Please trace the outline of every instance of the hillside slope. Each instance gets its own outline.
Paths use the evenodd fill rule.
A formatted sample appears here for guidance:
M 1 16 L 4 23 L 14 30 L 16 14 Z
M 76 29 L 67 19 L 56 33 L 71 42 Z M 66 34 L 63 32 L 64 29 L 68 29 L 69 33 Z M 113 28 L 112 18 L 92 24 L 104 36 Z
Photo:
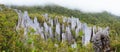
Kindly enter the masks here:
M 54 46 L 54 43 L 50 40 L 46 42 L 45 42 L 38 38 L 40 37 L 38 36 L 30 36 L 31 39 L 27 42 L 31 44 L 31 41 L 34 40 L 35 42 L 36 49 L 35 47 L 35 49 L 31 49 L 30 45 L 25 46 L 24 43 L 23 44 L 21 40 L 23 37 L 23 32 L 22 30 L 20 31 L 21 33 L 16 32 L 15 29 L 15 28 L 17 24 L 18 16 L 16 12 L 15 13 L 14 9 L 18 9 L 24 11 L 28 11 L 29 15 L 30 15 L 31 19 L 34 19 L 35 15 L 37 17 L 39 22 L 43 22 L 44 20 L 43 16 L 42 15 L 42 14 L 47 13 L 52 17 L 54 18 L 56 16 L 62 17 L 63 16 L 71 17 L 72 16 L 78 18 L 79 18 L 80 21 L 85 22 L 91 26 L 95 25 L 97 26 L 104 27 L 109 26 L 110 28 L 110 32 L 111 44 L 113 48 L 115 48 L 116 51 L 120 51 L 120 37 L 119 39 L 120 35 L 120 31 L 119 33 L 120 27 L 120 20 L 119 16 L 115 16 L 111 14 L 106 12 L 98 13 L 85 13 L 78 10 L 73 10 L 58 6 L 54 5 L 42 6 L 30 6 L 32 7 L 24 6 L 12 6 L 11 8 L 7 7 L 3 6 L 5 5 L 0 5 L 1 9 L 2 8 L 0 12 L 0 38 L 1 36 L 0 41 L 0 50 L 5 51 L 14 51 L 12 50 L 17 51 L 36 51 L 34 50 L 38 51 L 40 50 L 44 51 L 44 50 L 48 51 L 53 50 L 53 52 L 58 51 L 66 51 L 68 52 L 77 50 L 81 52 L 86 52 L 90 51 L 92 52 L 93 50 L 91 45 L 87 48 L 81 47 L 81 42 L 81 41 L 78 42 L 79 44 L 77 49 L 73 49 L 65 43 L 63 44 L 64 43 L 59 43 L 60 45 L 55 45 L 56 46 L 57 46 L 57 48 L 55 47 Z M 39 40 L 36 40 L 37 37 Z M 66 49 L 63 49 L 64 48 Z
M 120 34 L 119 31 L 120 27 L 119 29 L 120 23 L 120 17 L 118 16 L 113 15 L 107 12 L 97 13 L 85 13 L 78 10 L 74 10 L 65 8 L 60 6 L 54 5 L 49 5 L 45 6 L 30 6 L 32 7 L 24 6 L 12 6 L 12 8 L 14 8 L 19 9 L 23 11 L 27 11 L 31 14 L 33 15 L 34 13 L 35 15 L 47 13 L 51 15 L 52 16 L 64 16 L 71 17 L 72 16 L 80 19 L 80 21 L 85 22 L 91 25 L 95 25 L 103 27 L 108 26 L 112 29 L 110 30 L 112 30 L 116 33 L 115 34 L 118 33 L 116 34 Z

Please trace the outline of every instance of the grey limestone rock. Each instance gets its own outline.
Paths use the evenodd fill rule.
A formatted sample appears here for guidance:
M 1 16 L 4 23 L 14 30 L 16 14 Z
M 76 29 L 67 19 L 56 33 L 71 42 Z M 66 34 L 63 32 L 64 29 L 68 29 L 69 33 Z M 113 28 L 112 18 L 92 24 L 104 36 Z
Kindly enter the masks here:
M 74 30 L 75 33 L 75 37 L 77 37 L 79 36 L 79 32 L 82 31 L 83 31 L 84 35 L 82 37 L 82 41 L 83 45 L 85 45 L 89 44 L 90 40 L 92 37 L 93 44 L 96 44 L 97 40 L 96 42 L 97 38 L 96 38 L 97 36 L 99 40 L 98 42 L 104 41 L 103 42 L 105 41 L 101 40 L 100 39 L 101 35 L 96 36 L 96 35 L 101 33 L 102 31 L 102 34 L 105 34 L 104 36 L 102 35 L 102 36 L 107 38 L 109 34 L 109 30 L 108 32 L 109 28 L 108 27 L 103 30 L 103 28 L 99 27 L 97 29 L 95 25 L 93 28 L 89 27 L 86 23 L 81 23 L 78 18 L 70 17 L 72 18 L 68 17 L 70 18 L 62 16 L 63 18 L 63 22 L 61 25 L 59 21 L 58 22 L 58 18 L 57 16 L 53 19 L 50 17 L 49 17 L 47 13 L 43 15 L 45 18 L 47 20 L 42 23 L 38 22 L 37 17 L 34 17 L 33 21 L 29 16 L 27 11 L 26 10 L 23 14 L 20 10 L 14 10 L 17 12 L 18 16 L 18 23 L 16 27 L 16 30 L 20 30 L 18 29 L 23 28 L 24 30 L 24 35 L 28 38 L 30 37 L 27 37 L 28 32 L 30 32 L 30 27 L 31 28 L 34 29 L 35 32 L 33 33 L 31 32 L 33 34 L 37 34 L 41 36 L 41 38 L 45 39 L 46 40 L 49 38 L 53 39 L 55 38 L 59 41 L 68 41 L 69 43 L 74 42 L 76 41 L 74 40 L 77 39 L 73 37 L 74 34 L 72 34 L 71 30 Z M 104 44 L 108 44 L 106 41 Z M 91 33 L 93 36 L 91 37 Z M 104 40 L 108 40 L 110 39 L 106 39 Z M 101 45 L 101 43 L 98 44 Z M 74 41 L 72 41 L 73 39 Z M 94 47 L 96 47 L 95 45 Z
M 84 24 L 83 25 L 83 29 L 84 35 L 82 39 L 83 39 L 82 43 L 83 41 L 83 45 L 87 45 L 90 41 L 91 37 L 91 27 L 88 27 L 86 23 Z
M 92 40 L 93 44 L 93 49 L 94 47 L 95 52 L 101 52 L 105 51 L 105 52 L 110 50 L 110 41 L 108 31 L 109 33 L 109 28 L 107 26 L 104 30 L 100 31 L 99 31 L 93 36 Z
M 1 10 L 2 10 L 1 6 L 0 9 Z

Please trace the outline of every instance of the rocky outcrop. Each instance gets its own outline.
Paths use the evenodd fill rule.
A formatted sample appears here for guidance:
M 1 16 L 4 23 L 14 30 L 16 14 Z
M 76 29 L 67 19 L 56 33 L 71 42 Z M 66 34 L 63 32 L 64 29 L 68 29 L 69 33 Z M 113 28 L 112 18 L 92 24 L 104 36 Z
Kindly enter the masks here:
M 34 29 L 35 32 L 32 34 L 35 34 L 40 35 L 42 39 L 47 40 L 49 38 L 53 40 L 54 39 L 58 40 L 59 41 L 63 41 L 61 42 L 68 41 L 69 43 L 74 42 L 75 44 L 75 39 L 80 35 L 79 32 L 82 31 L 83 33 L 82 39 L 83 45 L 87 45 L 90 41 L 92 32 L 92 27 L 90 27 L 85 23 L 81 23 L 78 18 L 70 17 L 62 17 L 62 25 L 60 22 L 57 16 L 53 19 L 54 18 L 49 17 L 48 14 L 44 14 L 43 17 L 44 15 L 45 20 L 42 24 L 42 22 L 38 22 L 37 17 L 34 18 L 34 20 L 30 19 L 29 15 L 28 14 L 26 10 L 23 14 L 20 10 L 18 11 L 17 9 L 16 11 L 18 14 L 18 23 L 16 29 L 16 30 L 20 30 L 18 29 L 23 28 L 24 30 L 24 34 L 26 37 L 31 28 Z M 72 33 L 75 32 L 75 34 Z M 94 29 L 93 31 L 95 32 Z M 73 45 L 72 47 L 74 47 Z
M 83 25 L 83 33 L 84 31 L 83 41 L 82 41 L 84 44 L 85 45 L 89 43 L 91 38 L 91 27 L 88 27 L 86 23 L 84 24 Z
M 110 52 L 110 45 L 109 32 L 109 28 L 107 26 L 105 29 L 101 30 L 98 29 L 99 31 L 93 34 L 96 34 L 94 35 L 93 36 L 92 41 L 94 50 L 96 51 L 94 52 Z
M 0 6 L 0 11 L 2 11 L 3 10 Z

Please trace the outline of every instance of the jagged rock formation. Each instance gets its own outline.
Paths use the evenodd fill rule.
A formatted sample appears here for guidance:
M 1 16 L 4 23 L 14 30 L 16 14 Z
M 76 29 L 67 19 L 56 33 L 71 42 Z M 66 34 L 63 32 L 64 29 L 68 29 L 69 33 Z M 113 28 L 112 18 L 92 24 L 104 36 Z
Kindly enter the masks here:
M 2 11 L 3 10 L 0 6 L 0 11 Z
M 103 30 L 101 30 L 96 33 L 95 32 L 95 36 L 94 34 L 92 40 L 93 44 L 93 48 L 95 49 L 95 52 L 110 52 L 110 45 L 109 32 L 109 28 L 107 27 Z
M 17 9 L 16 12 L 17 12 L 19 17 L 18 20 L 18 24 L 16 28 L 16 30 L 20 30 L 18 29 L 23 28 L 24 30 L 24 35 L 27 36 L 27 35 L 30 30 L 30 28 L 34 29 L 35 33 L 34 31 L 34 34 L 37 34 L 41 36 L 41 38 L 43 38 L 45 40 L 49 39 L 49 38 L 53 40 L 56 39 L 56 40 L 64 42 L 64 41 L 68 41 L 69 43 L 73 42 L 75 43 L 75 39 L 79 36 L 79 32 L 82 31 L 83 31 L 84 35 L 83 33 L 82 39 L 83 45 L 87 45 L 90 41 L 92 32 L 92 28 L 87 26 L 87 24 L 85 23 L 81 23 L 78 18 L 70 17 L 72 18 L 62 17 L 62 21 L 63 23 L 61 24 L 57 16 L 53 19 L 53 18 L 48 17 L 48 14 L 43 15 L 45 19 L 44 23 L 38 22 L 36 17 L 35 16 L 34 20 L 31 20 L 26 10 L 23 14 L 20 10 L 18 11 Z M 74 35 L 72 32 L 72 31 L 76 33 Z M 95 32 L 94 29 L 93 31 Z M 74 47 L 76 46 L 71 46 Z M 73 44 L 75 45 L 77 44 Z
M 83 41 L 84 45 L 88 44 L 91 38 L 91 27 L 88 27 L 87 24 L 83 24 L 83 31 L 85 35 L 83 37 Z

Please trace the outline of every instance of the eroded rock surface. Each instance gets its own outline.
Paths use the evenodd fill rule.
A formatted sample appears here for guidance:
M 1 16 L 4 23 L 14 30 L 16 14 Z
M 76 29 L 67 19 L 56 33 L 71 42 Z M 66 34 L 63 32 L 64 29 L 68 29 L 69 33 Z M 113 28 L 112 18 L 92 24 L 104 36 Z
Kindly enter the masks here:
M 93 37 L 92 39 L 93 47 L 95 51 L 96 52 L 110 52 L 110 45 L 109 32 L 109 28 L 107 27 L 103 30 L 101 30 L 97 32 L 96 33 Z
M 53 19 L 52 17 L 51 19 L 47 13 L 44 15 L 43 15 L 45 19 L 45 21 L 43 23 L 39 22 L 38 21 L 36 16 L 33 21 L 31 18 L 30 20 L 30 18 L 27 11 L 26 10 L 23 14 L 20 10 L 16 10 L 16 11 L 18 14 L 18 23 L 16 29 L 17 30 L 21 29 L 22 27 L 24 30 L 24 35 L 27 36 L 28 32 L 30 32 L 31 27 L 33 29 L 34 29 L 35 32 L 33 34 L 39 35 L 45 40 L 49 39 L 47 38 L 53 39 L 57 39 L 59 41 L 63 41 L 61 42 L 68 41 L 69 43 L 73 42 L 75 43 L 76 36 L 77 38 L 80 34 L 78 33 L 81 31 L 83 31 L 82 38 L 83 45 L 87 45 L 90 41 L 92 32 L 92 28 L 90 27 L 85 23 L 81 23 L 78 18 L 74 18 L 74 17 L 71 18 L 63 17 L 62 20 L 63 23 L 61 25 L 58 18 L 57 17 Z M 105 30 L 103 31 L 102 30 L 102 28 L 99 28 L 99 31 L 102 31 L 103 33 L 109 34 L 109 32 Z M 95 26 L 93 31 L 95 32 L 96 31 Z M 75 32 L 75 34 L 72 33 Z M 94 33 L 93 35 L 95 35 Z M 27 38 L 29 38 L 28 36 Z M 94 39 L 95 41 L 95 38 Z

